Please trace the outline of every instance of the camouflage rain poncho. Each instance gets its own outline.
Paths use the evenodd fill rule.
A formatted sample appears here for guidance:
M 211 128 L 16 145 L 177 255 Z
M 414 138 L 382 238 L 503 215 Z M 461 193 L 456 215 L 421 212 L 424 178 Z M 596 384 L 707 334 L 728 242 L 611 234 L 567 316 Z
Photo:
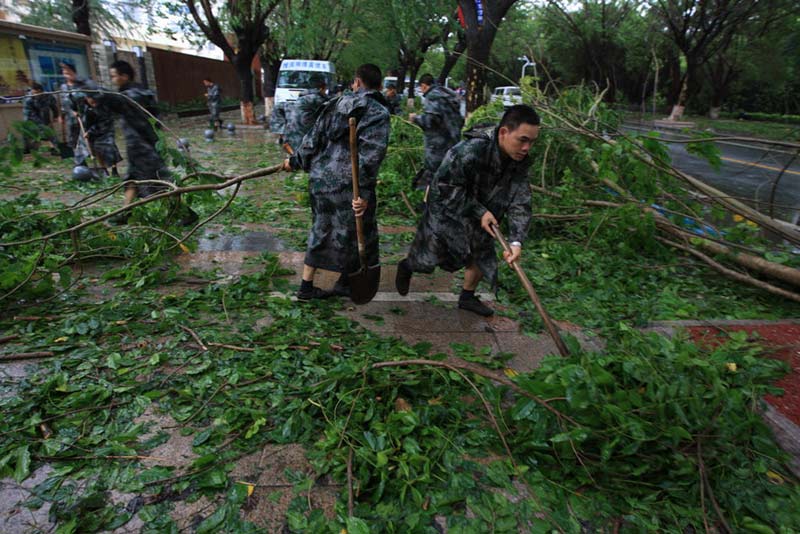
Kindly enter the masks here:
M 357 121 L 360 196 L 369 203 L 363 218 L 368 266 L 379 264 L 375 185 L 379 168 L 386 154 L 390 128 L 389 114 L 385 106 L 385 100 L 379 91 L 361 91 L 329 101 L 324 107 L 318 119 L 290 160 L 292 169 L 309 171 L 309 187 L 313 219 L 306 250 L 305 265 L 337 272 L 352 273 L 360 268 L 354 215 L 352 209 L 352 179 L 349 140 L 348 117 L 355 117 Z
M 171 175 L 166 165 L 156 149 L 158 135 L 151 124 L 149 115 L 139 108 L 138 104 L 157 117 L 156 97 L 153 92 L 135 83 L 130 83 L 119 89 L 119 93 L 104 93 L 100 103 L 121 117 L 121 127 L 126 143 L 126 153 L 128 164 L 127 180 L 161 180 L 172 181 Z M 164 186 L 156 184 L 139 184 L 137 188 L 138 196 L 145 197 L 163 190 Z
M 71 148 L 75 149 L 75 154 L 74 161 L 76 165 L 80 165 L 84 164 L 86 150 L 79 150 L 78 143 L 82 138 L 82 134 L 80 130 L 80 125 L 77 119 L 77 114 L 82 114 L 86 105 L 85 98 L 86 94 L 81 90 L 95 90 L 100 88 L 92 80 L 80 77 L 77 77 L 72 84 L 63 83 L 60 86 L 61 115 L 65 122 L 65 127 L 68 139 L 66 140 Z
M 288 102 L 282 102 L 274 104 L 269 120 L 269 132 L 276 134 L 283 136 L 286 124 L 286 106 L 292 104 Z
M 531 193 L 528 175 L 530 156 L 519 162 L 501 154 L 495 131 L 481 133 L 458 144 L 448 152 L 432 181 L 426 210 L 420 222 L 408 256 L 408 263 L 413 271 L 429 273 L 437 266 L 452 272 L 475 263 L 492 286 L 496 285 L 497 257 L 493 237 L 480 227 L 480 219 L 488 209 L 499 222 L 507 220 L 509 240 L 522 242 L 527 234 L 531 216 Z
M 423 112 L 412 121 L 423 129 L 425 154 L 424 161 L 424 178 L 420 181 L 421 185 L 427 185 L 435 174 L 447 151 L 460 141 L 464 120 L 460 113 L 460 108 L 457 94 L 452 90 L 434 84 L 424 95 Z
M 215 122 L 220 121 L 221 101 L 222 103 L 220 88 L 216 83 L 207 88 L 207 102 L 210 114 L 210 119 L 212 126 Z
M 44 128 L 51 127 L 52 118 L 58 115 L 58 106 L 56 100 L 53 95 L 43 94 L 38 95 L 28 92 L 23 101 L 23 120 L 30 121 L 36 124 L 40 129 L 40 135 L 44 134 Z M 32 148 L 36 141 L 25 138 L 25 143 L 28 148 Z M 50 141 L 58 142 L 55 138 Z
M 114 122 L 112 112 L 103 103 L 98 103 L 97 107 L 87 106 L 84 115 L 84 126 L 95 157 L 99 160 L 98 165 L 102 167 L 111 167 L 122 160 L 121 156 L 115 141 Z
M 285 141 L 295 150 L 299 147 L 305 135 L 313 126 L 315 121 L 327 99 L 318 89 L 308 89 L 294 102 L 286 104 L 284 136 Z

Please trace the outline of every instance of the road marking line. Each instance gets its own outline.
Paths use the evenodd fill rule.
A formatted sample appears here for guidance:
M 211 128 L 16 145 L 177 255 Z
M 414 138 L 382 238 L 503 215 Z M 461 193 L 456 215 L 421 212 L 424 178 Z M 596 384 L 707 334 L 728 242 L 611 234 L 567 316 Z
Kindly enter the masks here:
M 733 158 L 725 157 L 721 157 L 721 160 L 736 163 L 741 165 L 746 166 L 756 167 L 768 170 L 779 172 L 784 169 L 775 167 Z M 800 175 L 800 172 L 787 169 L 784 172 L 789 174 Z

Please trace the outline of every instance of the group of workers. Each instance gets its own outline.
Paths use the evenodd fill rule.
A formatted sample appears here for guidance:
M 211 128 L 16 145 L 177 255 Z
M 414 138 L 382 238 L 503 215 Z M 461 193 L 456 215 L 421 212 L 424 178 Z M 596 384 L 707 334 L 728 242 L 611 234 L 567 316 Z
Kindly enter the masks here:
M 422 114 L 411 113 L 407 120 L 424 130 L 424 170 L 414 178 L 414 186 L 427 189 L 424 211 L 407 257 L 398 264 L 395 282 L 399 294 L 408 294 L 413 273 L 431 273 L 437 266 L 452 273 L 464 268 L 464 281 L 457 307 L 487 317 L 494 312 L 474 294 L 478 284 L 484 278 L 494 287 L 498 275 L 493 226 L 507 219 L 511 250 L 503 255 L 509 263 L 518 260 L 531 218 L 531 193 L 527 175 L 530 162 L 528 152 L 538 136 L 540 120 L 534 109 L 524 104 L 508 108 L 497 126 L 464 132 L 457 93 L 435 83 L 433 76 L 425 73 L 419 81 L 423 97 Z M 271 128 L 278 131 L 287 154 L 283 170 L 308 172 L 312 218 L 297 299 L 306 301 L 350 294 L 349 276 L 361 266 L 356 234 L 356 216 L 362 219 L 367 265 L 379 264 L 376 180 L 389 144 L 390 115 L 401 110 L 400 97 L 390 87 L 386 94 L 381 92 L 382 76 L 379 68 L 371 63 L 358 67 L 350 92 L 328 99 L 324 77 L 312 77 L 311 86 L 297 100 L 271 116 Z M 134 82 L 135 72 L 129 63 L 117 60 L 110 68 L 111 81 L 118 91 L 109 91 L 77 75 L 73 65 L 62 63 L 61 107 L 35 83 L 25 102 L 25 118 L 37 124 L 49 125 L 51 113 L 57 116 L 76 151 L 76 160 L 87 157 L 78 147 L 92 147 L 92 156 L 113 170 L 121 158 L 113 140 L 114 117 L 120 118 L 128 162 L 125 191 L 125 205 L 165 189 L 163 180 L 171 181 L 170 172 L 155 147 L 159 137 L 150 119 L 157 115 L 155 94 Z M 359 197 L 353 200 L 349 128 L 349 118 L 356 118 Z M 212 127 L 220 127 L 220 89 L 212 80 L 204 79 Z M 318 268 L 342 273 L 331 292 L 313 285 Z M 183 204 L 182 224 L 193 223 L 198 216 Z M 115 222 L 126 222 L 129 211 L 123 211 Z
M 539 135 L 540 118 L 532 107 L 520 104 L 507 109 L 497 126 L 467 132 L 461 141 L 464 122 L 459 110 L 458 94 L 435 83 L 433 76 L 426 74 L 420 78 L 424 110 L 408 119 L 424 131 L 425 165 L 413 184 L 428 190 L 424 211 L 407 257 L 398 264 L 395 285 L 400 295 L 408 294 L 413 273 L 431 273 L 437 266 L 452 273 L 464 268 L 464 281 L 457 307 L 486 317 L 494 313 L 474 293 L 482 278 L 495 287 L 498 271 L 493 228 L 506 218 L 511 248 L 503 257 L 510 263 L 519 259 L 531 218 L 531 195 L 528 173 L 530 163 L 529 150 Z M 290 156 L 284 161 L 284 170 L 308 172 L 312 220 L 308 237 L 301 282 L 296 296 L 301 302 L 349 294 L 349 275 L 360 270 L 355 218 L 362 218 L 367 264 L 373 266 L 379 263 L 376 183 L 380 166 L 387 152 L 390 129 L 390 115 L 400 104 L 394 93 L 381 93 L 382 73 L 376 65 L 364 64 L 357 69 L 351 92 L 326 101 L 324 79 L 319 80 L 295 102 L 286 107 L 277 119 L 273 113 L 271 128 L 279 128 Z M 356 118 L 359 198 L 352 200 L 351 167 L 348 119 Z M 318 268 L 341 273 L 331 292 L 313 285 Z
M 98 171 L 118 177 L 117 164 L 123 160 L 115 140 L 115 118 L 120 120 L 121 131 L 126 144 L 127 172 L 125 179 L 123 206 L 165 190 L 164 181 L 174 181 L 169 169 L 156 147 L 159 137 L 152 120 L 157 118 L 159 113 L 156 96 L 152 91 L 135 82 L 135 71 L 127 61 L 118 60 L 109 67 L 110 80 L 116 91 L 104 88 L 92 80 L 78 75 L 74 64 L 64 60 L 59 65 L 65 81 L 58 90 L 60 107 L 51 93 L 45 93 L 41 84 L 34 82 L 23 102 L 23 118 L 44 132 L 46 127 L 51 127 L 53 117 L 60 126 L 63 140 L 60 144 L 56 135 L 48 139 L 54 146 L 65 145 L 74 156 L 73 178 L 87 180 L 98 177 Z M 183 225 L 193 224 L 197 219 L 197 214 L 178 200 L 172 202 L 170 213 Z M 120 224 L 127 222 L 130 211 L 122 211 L 110 221 Z M 26 139 L 27 145 L 34 145 L 37 140 L 35 135 Z M 91 159 L 93 169 L 88 168 Z

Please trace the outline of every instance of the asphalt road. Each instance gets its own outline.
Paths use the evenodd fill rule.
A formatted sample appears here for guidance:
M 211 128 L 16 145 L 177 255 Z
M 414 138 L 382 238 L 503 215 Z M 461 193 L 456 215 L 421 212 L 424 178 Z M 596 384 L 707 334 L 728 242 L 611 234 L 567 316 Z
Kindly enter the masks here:
M 672 164 L 677 168 L 742 201 L 765 213 L 769 213 L 770 197 L 774 199 L 774 217 L 797 223 L 800 218 L 800 154 L 796 156 L 789 148 L 739 141 L 715 142 L 719 149 L 722 162 L 721 168 L 717 171 L 704 159 L 688 153 L 685 144 L 677 143 L 667 143 L 672 160 Z M 660 129 L 659 131 L 663 140 L 685 140 L 691 137 L 677 132 Z M 625 124 L 622 129 L 629 133 L 642 133 L 655 130 L 636 124 Z M 773 197 L 772 190 L 777 179 Z

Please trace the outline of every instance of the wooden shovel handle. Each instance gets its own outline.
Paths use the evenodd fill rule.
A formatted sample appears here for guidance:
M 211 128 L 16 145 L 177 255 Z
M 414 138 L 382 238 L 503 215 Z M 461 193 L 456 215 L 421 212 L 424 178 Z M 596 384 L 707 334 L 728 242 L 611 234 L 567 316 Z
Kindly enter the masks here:
M 518 276 L 534 304 L 544 323 L 560 354 L 564 357 L 568 357 L 570 354 L 568 349 L 559 334 L 557 328 L 543 306 L 532 284 L 519 264 L 515 261 L 510 264 Z M 510 247 L 499 228 L 492 223 L 491 228 L 495 237 L 505 251 L 510 254 L 512 252 Z
M 91 144 L 89 140 L 86 136 L 86 132 L 79 114 L 76 114 L 76 118 L 78 122 L 80 128 L 81 136 L 82 141 L 86 144 L 90 157 L 95 161 L 95 164 L 97 164 L 97 159 L 94 154 L 92 148 Z
M 357 200 L 360 196 L 359 187 L 359 175 L 358 170 L 359 164 L 358 157 L 357 134 L 357 123 L 355 117 L 349 117 L 349 139 L 352 173 L 353 200 Z M 366 269 L 367 267 L 365 244 L 363 225 L 363 216 L 357 216 L 355 217 L 359 256 L 362 268 Z

